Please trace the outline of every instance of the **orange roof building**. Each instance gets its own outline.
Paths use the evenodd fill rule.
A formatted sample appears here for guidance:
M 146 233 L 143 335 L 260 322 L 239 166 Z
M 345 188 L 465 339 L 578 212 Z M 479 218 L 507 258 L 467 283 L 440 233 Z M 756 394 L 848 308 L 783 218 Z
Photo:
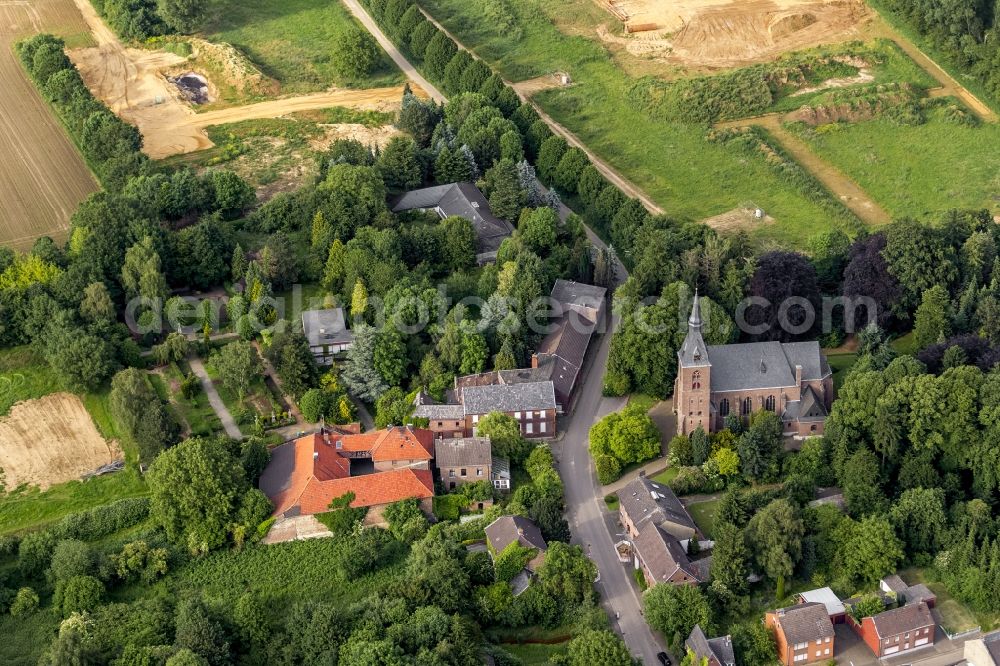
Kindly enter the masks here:
M 351 507 L 373 507 L 411 498 L 424 500 L 433 497 L 434 488 L 430 462 L 433 457 L 433 434 L 429 430 L 396 427 L 362 434 L 342 434 L 327 429 L 274 448 L 270 463 L 260 478 L 260 487 L 275 505 L 274 516 L 288 517 L 327 512 L 332 500 L 351 492 L 355 495 Z M 352 464 L 356 469 L 352 477 Z

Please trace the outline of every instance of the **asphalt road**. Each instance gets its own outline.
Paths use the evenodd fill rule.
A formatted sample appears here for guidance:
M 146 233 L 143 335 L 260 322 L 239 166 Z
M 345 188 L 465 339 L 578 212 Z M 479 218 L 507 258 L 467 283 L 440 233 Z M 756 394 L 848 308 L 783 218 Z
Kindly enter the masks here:
M 602 381 L 607 362 L 611 336 L 610 331 L 603 335 L 578 397 L 574 413 L 570 419 L 563 439 L 560 460 L 560 474 L 564 482 L 573 542 L 581 545 L 599 568 L 601 579 L 599 583 L 603 604 L 612 620 L 613 627 L 619 631 L 633 655 L 649 666 L 657 665 L 656 653 L 667 650 L 650 629 L 640 611 L 641 601 L 631 578 L 631 567 L 619 562 L 614 546 L 615 541 L 605 521 L 606 510 L 587 447 L 589 429 L 596 420 L 623 407 L 625 402 L 624 398 L 606 398 L 602 396 Z

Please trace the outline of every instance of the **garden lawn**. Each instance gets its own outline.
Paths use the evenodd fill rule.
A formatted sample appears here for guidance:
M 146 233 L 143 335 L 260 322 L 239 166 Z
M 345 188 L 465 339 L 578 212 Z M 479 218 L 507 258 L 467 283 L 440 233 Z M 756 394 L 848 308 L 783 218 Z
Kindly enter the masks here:
M 503 649 L 520 659 L 522 664 L 526 666 L 531 666 L 536 665 L 541 666 L 546 665 L 551 663 L 551 658 L 557 655 L 566 655 L 568 648 L 568 641 L 560 643 L 552 644 L 537 643 L 509 644 L 502 645 Z
M 149 379 L 158 396 L 175 415 L 182 427 L 186 425 L 191 436 L 208 436 L 223 430 L 222 424 L 199 385 L 199 391 L 190 401 L 180 392 L 179 385 L 190 371 L 185 362 L 183 369 L 176 363 L 165 368 L 162 375 L 150 373 Z M 178 386 L 176 391 L 171 392 L 170 386 Z
M 669 486 L 670 482 L 676 477 L 679 472 L 679 468 L 673 467 L 668 467 L 666 470 L 652 477 L 652 480 L 658 483 Z
M 324 90 L 332 86 L 366 88 L 401 84 L 404 78 L 386 54 L 382 53 L 381 62 L 369 77 L 358 80 L 348 80 L 338 74 L 332 61 L 331 50 L 335 42 L 351 27 L 362 29 L 341 3 L 334 0 L 222 0 L 214 10 L 214 21 L 204 30 L 209 41 L 230 43 L 249 57 L 265 74 L 278 80 L 282 85 L 282 93 L 300 93 Z
M 905 335 L 895 339 L 891 343 L 892 348 L 897 352 L 901 354 L 915 355 L 919 351 L 916 346 L 915 335 L 913 330 Z
M 248 391 L 241 402 L 236 392 L 232 391 L 222 382 L 210 356 L 202 359 L 206 370 L 213 382 L 221 398 L 233 417 L 239 425 L 254 425 L 255 415 L 260 415 L 262 419 L 270 419 L 273 413 L 283 412 L 285 408 L 267 386 L 263 377 L 252 383 Z
M 714 525 L 715 515 L 720 501 L 719 499 L 690 504 L 687 508 L 698 528 L 706 538 L 711 539 L 712 532 Z
M 827 359 L 833 373 L 834 388 L 835 392 L 838 391 L 849 371 L 857 361 L 857 354 L 852 353 L 846 354 L 828 354 Z
M 928 110 L 926 123 L 914 126 L 902 126 L 885 119 L 851 124 L 841 123 L 811 129 L 801 124 L 788 127 L 809 143 L 817 153 L 854 180 L 894 217 L 910 216 L 927 220 L 955 208 L 990 208 L 995 214 L 1000 211 L 1000 150 L 1000 124 L 960 125 L 945 119 L 943 109 L 936 107 Z

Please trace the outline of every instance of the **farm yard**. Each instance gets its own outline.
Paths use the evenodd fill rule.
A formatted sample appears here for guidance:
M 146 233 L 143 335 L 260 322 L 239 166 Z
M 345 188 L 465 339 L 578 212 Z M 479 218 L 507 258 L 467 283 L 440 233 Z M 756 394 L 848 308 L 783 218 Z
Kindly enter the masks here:
M 0 77 L 5 85 L 0 99 L 0 244 L 27 251 L 38 237 L 49 235 L 58 241 L 65 240 L 70 216 L 80 202 L 99 186 L 84 161 L 23 70 L 13 50 L 14 42 L 43 30 L 61 35 L 70 43 L 81 46 L 89 42 L 86 25 L 70 0 L 46 0 L 32 3 L 20 2 L 0 2 Z

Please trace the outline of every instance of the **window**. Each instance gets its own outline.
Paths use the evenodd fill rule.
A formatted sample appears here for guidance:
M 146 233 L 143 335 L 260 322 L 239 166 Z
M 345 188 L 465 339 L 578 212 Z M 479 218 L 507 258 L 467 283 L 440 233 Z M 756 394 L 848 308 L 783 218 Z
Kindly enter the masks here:
M 521 420 L 522 416 L 521 412 L 519 411 L 518 411 L 514 413 L 514 418 L 518 420 Z
M 752 410 L 752 400 L 750 397 L 746 397 L 742 402 L 741 407 L 741 414 L 745 416 L 751 414 Z
M 824 655 L 829 655 L 830 653 L 830 649 L 828 648 L 827 647 L 824 651 Z
M 545 421 L 541 421 L 539 425 L 539 432 L 542 433 L 546 433 L 547 425 Z
M 475 423 L 473 424 L 478 423 L 479 417 L 478 415 L 473 415 L 472 418 L 472 422 Z
M 826 637 L 824 642 L 828 644 L 831 640 L 830 637 Z
M 450 469 L 449 472 L 449 478 L 454 478 L 455 476 L 455 471 L 454 469 Z
M 481 468 L 477 468 L 477 472 L 476 476 L 480 478 L 483 474 L 483 469 Z
M 799 643 L 794 645 L 794 649 L 796 650 L 800 650 L 805 649 L 808 647 L 808 641 L 806 642 Z
M 767 397 L 764 404 L 764 408 L 769 411 L 775 411 L 775 397 L 772 395 Z
M 461 468 L 460 472 L 460 476 L 464 477 L 467 475 L 466 468 Z
M 803 661 L 807 659 L 808 659 L 808 653 L 803 653 L 795 656 L 794 659 L 795 662 Z
M 533 434 L 533 423 L 527 423 L 526 426 L 526 433 L 529 434 Z
M 719 412 L 720 416 L 724 417 L 728 415 L 730 410 L 730 404 L 728 398 L 723 398 L 720 403 Z
M 697 390 L 701 388 L 701 378 L 700 371 L 695 371 L 692 375 L 692 387 L 691 385 L 692 390 Z
M 441 421 L 437 421 L 437 427 L 442 427 L 442 425 L 443 425 Z

